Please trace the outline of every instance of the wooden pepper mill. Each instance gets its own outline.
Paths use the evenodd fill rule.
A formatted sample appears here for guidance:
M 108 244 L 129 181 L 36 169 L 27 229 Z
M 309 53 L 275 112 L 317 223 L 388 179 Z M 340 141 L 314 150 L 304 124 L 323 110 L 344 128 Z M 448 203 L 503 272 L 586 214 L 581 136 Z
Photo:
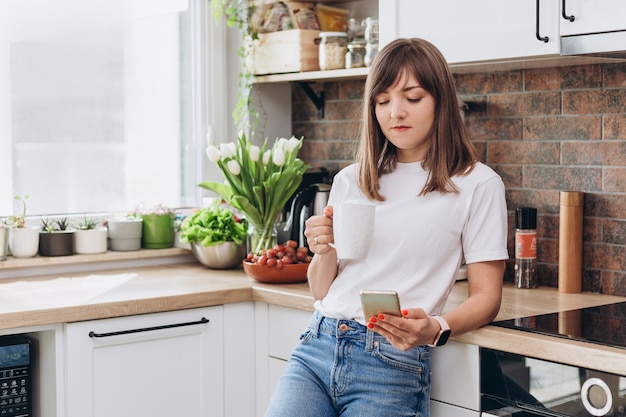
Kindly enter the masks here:
M 583 216 L 584 192 L 560 192 L 560 215 L 559 240 L 558 291 L 566 293 L 579 293 L 582 289 L 582 259 L 583 237 Z

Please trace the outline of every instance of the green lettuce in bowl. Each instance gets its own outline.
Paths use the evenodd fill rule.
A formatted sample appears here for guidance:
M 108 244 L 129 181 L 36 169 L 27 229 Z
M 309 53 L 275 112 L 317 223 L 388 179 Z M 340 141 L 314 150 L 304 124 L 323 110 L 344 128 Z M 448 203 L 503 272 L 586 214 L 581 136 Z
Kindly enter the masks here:
M 238 245 L 242 245 L 245 241 L 247 236 L 247 223 L 244 219 L 240 219 L 230 210 L 226 207 L 218 205 L 200 209 L 192 215 L 185 218 L 182 222 L 180 226 L 181 233 L 180 237 L 182 241 L 189 243 L 198 243 L 202 246 L 207 246 L 216 245 L 225 242 L 233 242 Z
M 230 210 L 223 206 L 217 205 L 201 209 L 192 215 L 185 218 L 180 225 L 180 239 L 190 244 L 192 252 L 196 259 L 206 267 L 214 269 L 229 269 L 240 266 L 246 254 L 247 223 L 245 219 L 240 219 Z

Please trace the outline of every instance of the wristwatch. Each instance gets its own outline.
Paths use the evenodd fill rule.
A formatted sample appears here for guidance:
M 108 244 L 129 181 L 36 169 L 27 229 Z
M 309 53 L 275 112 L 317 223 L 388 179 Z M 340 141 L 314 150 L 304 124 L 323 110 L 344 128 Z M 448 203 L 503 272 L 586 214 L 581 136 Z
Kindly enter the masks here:
M 433 343 L 427 345 L 430 347 L 434 347 L 443 346 L 447 341 L 451 333 L 450 327 L 446 321 L 442 317 L 438 316 L 429 316 L 429 318 L 433 318 L 439 323 L 441 328 Z

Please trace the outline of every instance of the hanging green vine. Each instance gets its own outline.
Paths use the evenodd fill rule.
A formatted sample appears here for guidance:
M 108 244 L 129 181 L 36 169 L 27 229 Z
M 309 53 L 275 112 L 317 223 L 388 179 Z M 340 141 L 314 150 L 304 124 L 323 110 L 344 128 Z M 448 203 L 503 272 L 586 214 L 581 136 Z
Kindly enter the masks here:
M 248 0 L 210 0 L 211 4 L 212 14 L 216 20 L 225 19 L 227 26 L 238 29 L 241 35 L 241 44 L 237 54 L 241 61 L 241 69 L 239 73 L 237 103 L 235 108 L 232 114 L 233 120 L 237 129 L 247 132 L 252 136 L 253 131 L 259 124 L 260 114 L 253 102 L 253 81 L 254 77 L 249 70 L 248 61 L 253 55 L 253 42 L 258 39 L 258 33 L 252 29 L 250 22 L 250 18 L 257 7 Z

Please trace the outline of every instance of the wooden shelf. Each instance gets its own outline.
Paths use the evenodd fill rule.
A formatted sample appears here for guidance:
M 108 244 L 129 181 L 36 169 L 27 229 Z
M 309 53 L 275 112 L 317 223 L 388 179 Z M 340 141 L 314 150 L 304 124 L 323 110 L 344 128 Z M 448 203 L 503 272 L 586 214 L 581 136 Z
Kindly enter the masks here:
M 496 71 L 506 71 L 522 69 L 538 68 L 605 63 L 625 62 L 624 59 L 609 58 L 590 56 L 556 56 L 525 57 L 502 60 L 455 63 L 450 64 L 451 72 L 457 74 Z M 360 79 L 365 80 L 369 72 L 369 67 L 333 70 L 263 75 L 255 76 L 253 82 L 257 84 L 272 83 L 307 82 L 341 81 L 341 80 Z
M 258 84 L 267 83 L 284 83 L 300 81 L 301 82 L 318 82 L 357 79 L 365 79 L 369 71 L 369 67 L 364 67 L 362 68 L 346 69 L 319 71 L 315 71 L 292 73 L 279 74 L 261 75 L 254 77 L 254 83 Z

